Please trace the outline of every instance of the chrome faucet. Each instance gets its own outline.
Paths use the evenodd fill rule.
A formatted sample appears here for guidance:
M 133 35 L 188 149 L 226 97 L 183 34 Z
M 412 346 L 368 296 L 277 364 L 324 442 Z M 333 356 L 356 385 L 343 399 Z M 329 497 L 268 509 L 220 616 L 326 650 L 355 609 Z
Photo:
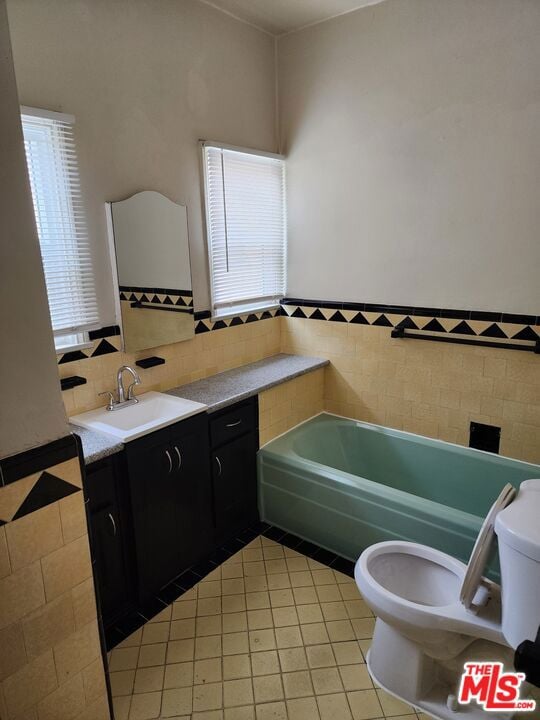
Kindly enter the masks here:
M 133 395 L 134 387 L 141 384 L 140 378 L 137 372 L 129 366 L 125 365 L 120 367 L 117 373 L 117 398 L 115 398 L 114 393 L 110 391 L 101 392 L 99 395 L 109 395 L 109 401 L 105 409 L 111 411 L 116 410 L 131 404 L 138 403 L 138 399 Z M 123 375 L 124 371 L 128 371 L 133 376 L 133 381 L 128 387 L 126 392 L 123 383 Z

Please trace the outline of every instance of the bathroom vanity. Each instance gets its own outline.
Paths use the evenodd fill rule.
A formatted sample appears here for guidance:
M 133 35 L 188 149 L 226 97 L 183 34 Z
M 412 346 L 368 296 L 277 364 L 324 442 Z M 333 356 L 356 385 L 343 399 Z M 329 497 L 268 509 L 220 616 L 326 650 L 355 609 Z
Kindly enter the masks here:
M 258 414 L 258 394 L 263 390 L 325 365 L 326 360 L 280 355 L 169 391 L 170 395 L 205 404 L 206 410 L 122 444 L 110 436 L 73 425 L 73 430 L 81 436 L 86 463 L 86 489 L 92 553 L 104 627 L 110 629 L 127 616 L 155 607 L 156 598 L 164 598 L 171 583 L 181 583 L 181 576 L 258 520 L 256 466 L 256 457 L 259 446 Z

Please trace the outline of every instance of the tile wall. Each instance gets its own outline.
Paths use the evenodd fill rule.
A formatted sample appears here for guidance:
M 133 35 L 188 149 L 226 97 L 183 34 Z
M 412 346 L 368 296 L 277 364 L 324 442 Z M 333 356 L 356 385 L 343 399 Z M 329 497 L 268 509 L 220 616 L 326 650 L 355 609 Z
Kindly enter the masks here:
M 0 488 L 0 515 L 3 524 L 0 528 L 0 717 L 4 720 L 58 720 L 65 717 L 74 720 L 110 720 L 99 634 L 79 458 L 75 457 L 44 467 Z
M 328 358 L 331 363 L 325 372 L 324 406 L 327 411 L 464 445 L 469 445 L 469 422 L 474 421 L 501 426 L 501 454 L 540 464 L 540 364 L 538 355 L 519 351 L 391 338 L 389 327 L 307 319 L 296 317 L 282 317 L 281 352 L 311 355 Z

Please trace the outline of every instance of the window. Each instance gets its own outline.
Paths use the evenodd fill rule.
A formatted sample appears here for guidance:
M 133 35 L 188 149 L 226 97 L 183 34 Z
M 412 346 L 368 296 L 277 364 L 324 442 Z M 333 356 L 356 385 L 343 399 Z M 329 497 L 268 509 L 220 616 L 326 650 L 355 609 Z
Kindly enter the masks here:
M 212 313 L 215 317 L 251 311 L 278 304 L 285 291 L 286 215 L 285 210 L 285 174 L 284 161 L 281 156 L 236 149 L 211 143 L 203 143 L 207 227 L 212 299 Z
M 86 331 L 99 325 L 97 301 L 94 284 L 92 261 L 84 211 L 80 194 L 77 160 L 73 134 L 74 118 L 68 115 L 23 107 L 21 111 L 25 147 L 36 222 L 43 264 L 53 330 L 57 349 L 64 349 L 83 344 L 87 339 Z

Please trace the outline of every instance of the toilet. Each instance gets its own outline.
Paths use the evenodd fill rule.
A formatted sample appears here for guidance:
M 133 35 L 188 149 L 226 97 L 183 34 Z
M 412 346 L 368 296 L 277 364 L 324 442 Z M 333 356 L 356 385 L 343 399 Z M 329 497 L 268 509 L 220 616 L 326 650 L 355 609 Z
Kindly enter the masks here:
M 477 704 L 459 705 L 456 698 L 464 663 L 468 661 L 500 661 L 507 671 L 513 671 L 514 650 L 523 640 L 535 640 L 540 624 L 540 479 L 523 481 L 518 492 L 509 484 L 505 487 L 491 508 L 484 522 L 467 565 L 436 549 L 412 542 L 391 541 L 374 544 L 363 552 L 355 565 L 355 580 L 362 595 L 377 617 L 372 644 L 367 657 L 368 669 L 375 682 L 396 697 L 441 720 L 463 717 L 472 720 L 491 718 L 510 719 L 514 713 L 486 712 Z M 494 547 L 496 534 L 501 571 L 501 586 L 483 576 Z M 522 687 L 522 698 L 533 689 Z

